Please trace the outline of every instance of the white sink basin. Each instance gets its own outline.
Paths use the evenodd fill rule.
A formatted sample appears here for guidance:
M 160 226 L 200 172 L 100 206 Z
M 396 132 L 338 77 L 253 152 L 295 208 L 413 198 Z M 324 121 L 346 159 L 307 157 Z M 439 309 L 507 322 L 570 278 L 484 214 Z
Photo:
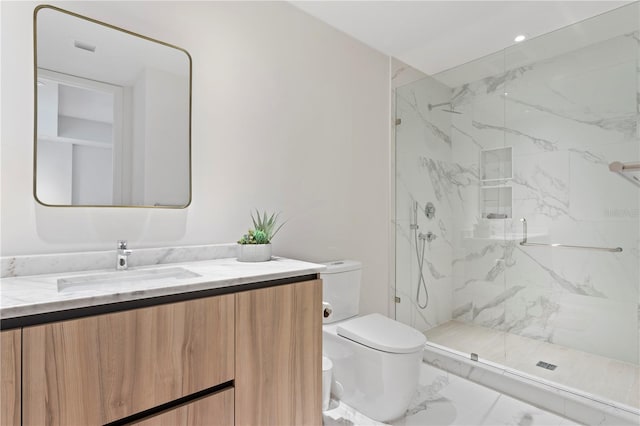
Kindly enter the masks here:
M 132 285 L 145 282 L 148 283 L 158 281 L 165 283 L 169 280 L 178 280 L 198 277 L 201 275 L 180 267 L 137 270 L 116 271 L 107 273 L 60 278 L 57 281 L 58 292 L 69 291 L 95 290 L 102 285 L 108 285 L 111 287 L 118 287 L 126 285 Z

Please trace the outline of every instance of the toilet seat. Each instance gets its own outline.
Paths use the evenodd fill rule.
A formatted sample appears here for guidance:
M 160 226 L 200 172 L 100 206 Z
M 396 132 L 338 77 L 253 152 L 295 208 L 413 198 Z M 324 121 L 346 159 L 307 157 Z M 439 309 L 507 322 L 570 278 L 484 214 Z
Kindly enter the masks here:
M 391 353 L 412 353 L 421 350 L 426 342 L 426 337 L 421 333 L 413 328 L 379 314 L 370 314 L 365 316 L 359 317 L 340 323 L 337 327 L 337 334 L 345 338 L 349 339 L 373 349 Z

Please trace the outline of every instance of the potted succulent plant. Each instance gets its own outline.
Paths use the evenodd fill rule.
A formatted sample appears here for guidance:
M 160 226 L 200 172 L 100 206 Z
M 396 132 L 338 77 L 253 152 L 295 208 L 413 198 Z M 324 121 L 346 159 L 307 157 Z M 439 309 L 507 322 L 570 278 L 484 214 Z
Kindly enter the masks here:
M 277 226 L 277 221 L 279 214 L 271 214 L 270 216 L 265 212 L 261 215 L 256 209 L 256 218 L 252 212 L 251 217 L 253 224 L 253 229 L 249 229 L 248 233 L 243 235 L 238 242 L 238 261 L 247 262 L 259 262 L 271 260 L 271 240 L 282 227 L 284 223 Z

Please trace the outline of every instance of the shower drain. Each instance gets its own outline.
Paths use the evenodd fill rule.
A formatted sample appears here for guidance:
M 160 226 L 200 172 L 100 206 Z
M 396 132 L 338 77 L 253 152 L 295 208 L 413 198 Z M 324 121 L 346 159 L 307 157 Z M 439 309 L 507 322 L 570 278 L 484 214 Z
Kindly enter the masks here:
M 557 367 L 557 365 L 556 365 L 542 361 L 540 361 L 535 365 L 549 370 L 555 370 Z

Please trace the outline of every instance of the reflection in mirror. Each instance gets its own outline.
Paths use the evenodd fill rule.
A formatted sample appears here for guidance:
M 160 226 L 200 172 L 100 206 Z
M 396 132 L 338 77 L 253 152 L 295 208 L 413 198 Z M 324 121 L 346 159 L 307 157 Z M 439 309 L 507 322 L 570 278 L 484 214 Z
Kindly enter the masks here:
M 153 40 L 50 6 L 40 6 L 35 10 L 36 118 L 34 188 L 36 199 L 46 206 L 131 206 L 186 207 L 191 201 L 190 136 L 191 61 L 187 52 L 179 48 Z

